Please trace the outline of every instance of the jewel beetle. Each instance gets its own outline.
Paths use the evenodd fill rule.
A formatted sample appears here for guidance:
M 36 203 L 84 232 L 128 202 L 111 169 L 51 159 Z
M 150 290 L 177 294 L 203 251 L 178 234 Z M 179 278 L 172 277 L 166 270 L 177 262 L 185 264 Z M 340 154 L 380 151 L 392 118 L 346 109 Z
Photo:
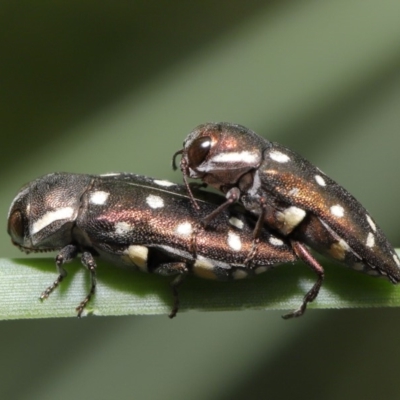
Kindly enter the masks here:
M 198 216 L 203 217 L 213 213 L 224 201 L 224 196 L 200 191 L 195 196 L 199 212 L 194 211 L 185 187 L 174 183 L 133 174 L 89 175 L 65 173 L 52 173 L 36 179 L 23 187 L 12 202 L 8 217 L 8 232 L 14 244 L 26 252 L 59 251 L 55 259 L 59 277 L 41 294 L 41 299 L 46 299 L 67 275 L 64 264 L 73 260 L 80 252 L 82 264 L 89 270 L 91 281 L 90 291 L 77 308 L 78 316 L 82 314 L 96 287 L 96 257 L 101 257 L 113 264 L 145 272 L 169 276 L 175 276 L 171 283 L 175 302 L 170 317 L 175 317 L 179 307 L 178 286 L 189 273 L 199 277 L 224 281 L 249 277 L 264 272 L 277 265 L 295 261 L 297 257 L 285 239 L 278 234 L 273 234 L 266 228 L 262 228 L 259 234 L 261 242 L 251 260 L 251 268 L 246 261 L 248 253 L 252 251 L 255 218 L 241 207 L 221 211 L 205 230 L 198 221 Z
M 254 232 L 254 245 L 257 246 L 262 241 L 259 235 L 262 226 L 267 226 L 287 238 L 297 256 L 308 264 L 319 275 L 319 280 L 300 309 L 288 316 L 301 316 L 307 303 L 315 299 L 324 278 L 324 269 L 312 255 L 309 248 L 352 268 L 373 275 L 387 277 L 394 285 L 400 281 L 400 261 L 395 251 L 378 225 L 362 205 L 345 189 L 300 155 L 277 143 L 268 141 L 246 127 L 230 123 L 208 123 L 197 126 L 186 138 L 182 149 L 175 153 L 172 166 L 176 169 L 176 156 L 181 155 L 180 167 L 188 192 L 192 191 L 186 178 L 202 179 L 203 183 L 224 192 L 227 201 L 203 220 L 205 226 L 220 212 L 236 201 L 240 201 L 246 209 L 258 217 L 258 222 Z M 194 197 L 191 202 L 197 206 Z

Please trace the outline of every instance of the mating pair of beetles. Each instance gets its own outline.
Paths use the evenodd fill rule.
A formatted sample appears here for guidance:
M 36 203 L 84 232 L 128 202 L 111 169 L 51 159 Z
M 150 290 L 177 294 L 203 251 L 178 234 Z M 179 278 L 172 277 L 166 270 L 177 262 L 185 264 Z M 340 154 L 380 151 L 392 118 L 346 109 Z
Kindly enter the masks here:
M 311 249 L 354 269 L 375 276 L 386 276 L 394 285 L 400 281 L 400 259 L 382 231 L 365 209 L 352 195 L 312 164 L 296 153 L 277 143 L 270 142 L 245 127 L 229 123 L 207 123 L 197 127 L 186 137 L 182 148 L 173 155 L 173 166 L 176 170 L 176 156 L 181 155 L 180 165 L 185 185 L 129 174 L 92 175 L 57 173 L 46 175 L 24 186 L 11 204 L 8 219 L 8 231 L 14 244 L 26 252 L 59 251 L 56 260 L 59 277 L 41 294 L 41 299 L 46 299 L 67 275 L 63 265 L 81 254 L 81 262 L 89 271 L 91 279 L 91 290 L 76 309 L 80 317 L 96 288 L 96 256 L 100 256 L 114 264 L 127 266 L 141 271 L 175 277 L 171 283 L 175 302 L 169 317 L 175 317 L 179 307 L 178 287 L 186 275 L 193 274 L 203 278 L 222 280 L 242 279 L 262 273 L 279 264 L 302 260 L 316 273 L 317 279 L 298 309 L 284 316 L 288 318 L 301 316 L 309 303 L 317 297 L 324 278 L 324 269 L 311 253 Z M 209 185 L 224 193 L 225 197 L 205 191 L 202 187 Z M 201 179 L 203 184 L 189 184 L 188 178 Z

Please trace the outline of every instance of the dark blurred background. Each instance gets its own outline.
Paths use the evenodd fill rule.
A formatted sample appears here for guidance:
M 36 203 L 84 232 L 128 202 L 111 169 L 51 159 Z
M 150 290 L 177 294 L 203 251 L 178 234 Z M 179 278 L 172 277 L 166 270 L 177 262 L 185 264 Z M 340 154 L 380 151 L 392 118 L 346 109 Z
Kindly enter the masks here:
M 207 121 L 228 121 L 240 123 L 299 152 L 352 192 L 377 220 L 395 246 L 400 247 L 399 211 L 400 195 L 398 152 L 400 141 L 400 2 L 360 0 L 320 2 L 315 0 L 285 1 L 130 1 L 110 2 L 83 1 L 3 1 L 0 6 L 0 141 L 1 182 L 0 205 L 4 227 L 0 234 L 1 258 L 22 256 L 13 248 L 5 231 L 7 207 L 22 184 L 48 172 L 63 171 L 97 173 L 125 170 L 180 182 L 181 176 L 170 169 L 170 159 L 192 127 Z M 171 322 L 166 316 L 12 321 L 0 322 L 0 397 L 4 399 L 204 399 L 213 400 L 274 398 L 343 399 L 398 398 L 400 310 L 387 310 L 309 311 L 303 319 L 283 322 L 277 312 L 183 313 Z

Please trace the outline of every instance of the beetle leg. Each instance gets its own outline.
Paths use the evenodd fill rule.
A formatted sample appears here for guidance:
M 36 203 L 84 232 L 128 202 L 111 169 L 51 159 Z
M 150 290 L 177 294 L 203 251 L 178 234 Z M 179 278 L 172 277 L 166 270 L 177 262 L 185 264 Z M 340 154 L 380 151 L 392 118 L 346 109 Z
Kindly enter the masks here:
M 86 251 L 82 253 L 81 261 L 84 266 L 89 270 L 90 275 L 91 285 L 90 290 L 88 294 L 85 298 L 79 305 L 76 309 L 77 313 L 78 311 L 77 317 L 81 317 L 83 311 L 89 301 L 94 294 L 96 289 L 96 269 L 97 267 L 93 256 L 90 252 Z
M 55 260 L 56 264 L 57 270 L 59 274 L 56 280 L 44 291 L 42 293 L 39 300 L 43 300 L 49 297 L 50 294 L 54 291 L 67 275 L 67 271 L 63 267 L 64 264 L 69 262 L 73 260 L 77 256 L 78 252 L 78 247 L 71 244 L 66 246 L 60 251 Z
M 238 188 L 234 187 L 234 188 L 230 189 L 226 194 L 227 201 L 223 203 L 212 212 L 203 219 L 202 223 L 205 228 L 216 216 L 227 208 L 232 204 L 239 200 L 240 196 L 240 191 Z
M 260 237 L 264 225 L 266 212 L 266 207 L 264 201 L 263 202 L 261 198 L 260 204 L 261 202 L 261 212 L 259 216 L 255 227 L 253 233 L 253 239 L 252 248 L 245 260 L 244 263 L 246 267 L 251 267 L 251 263 L 255 256 L 256 256 L 258 245 L 260 241 L 259 237 Z
M 179 301 L 179 294 L 177 289 L 183 281 L 189 271 L 185 262 L 172 262 L 170 263 L 164 263 L 159 265 L 155 271 L 155 273 L 166 276 L 173 275 L 177 275 L 175 279 L 170 283 L 172 289 L 174 300 L 174 304 L 172 309 L 169 315 L 169 318 L 174 318 L 179 310 L 180 299 Z
M 291 240 L 291 244 L 293 249 L 297 256 L 307 264 L 317 275 L 317 280 L 314 284 L 312 288 L 308 291 L 304 297 L 302 305 L 296 310 L 290 313 L 281 316 L 285 319 L 301 316 L 305 311 L 308 303 L 312 302 L 316 298 L 318 294 L 324 279 L 324 270 L 323 268 L 304 245 L 297 241 Z

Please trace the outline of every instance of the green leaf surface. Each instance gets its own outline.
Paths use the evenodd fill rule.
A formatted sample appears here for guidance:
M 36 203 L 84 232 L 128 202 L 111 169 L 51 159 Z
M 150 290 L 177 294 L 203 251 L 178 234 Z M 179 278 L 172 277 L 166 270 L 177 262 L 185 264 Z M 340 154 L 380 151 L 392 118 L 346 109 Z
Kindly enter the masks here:
M 68 276 L 49 298 L 40 302 L 39 297 L 43 290 L 53 282 L 57 275 L 54 260 L 49 258 L 6 259 L 2 258 L 0 262 L 0 320 L 17 319 L 67 317 L 76 316 L 75 308 L 85 296 L 89 288 L 89 274 L 77 261 L 67 266 Z M 300 306 L 303 296 L 316 280 L 313 274 L 302 262 L 289 265 L 284 265 L 253 279 L 230 282 L 218 282 L 189 277 L 179 289 L 181 305 L 179 313 L 190 310 L 207 311 L 252 309 L 267 310 L 292 310 Z M 104 315 L 135 315 L 168 314 L 171 309 L 173 301 L 169 282 L 169 278 L 116 268 L 109 264 L 98 263 L 98 281 L 96 294 L 87 307 L 85 314 Z M 322 260 L 326 273 L 325 281 L 317 299 L 309 308 L 320 308 L 393 307 L 400 306 L 400 290 L 385 279 L 372 277 Z

